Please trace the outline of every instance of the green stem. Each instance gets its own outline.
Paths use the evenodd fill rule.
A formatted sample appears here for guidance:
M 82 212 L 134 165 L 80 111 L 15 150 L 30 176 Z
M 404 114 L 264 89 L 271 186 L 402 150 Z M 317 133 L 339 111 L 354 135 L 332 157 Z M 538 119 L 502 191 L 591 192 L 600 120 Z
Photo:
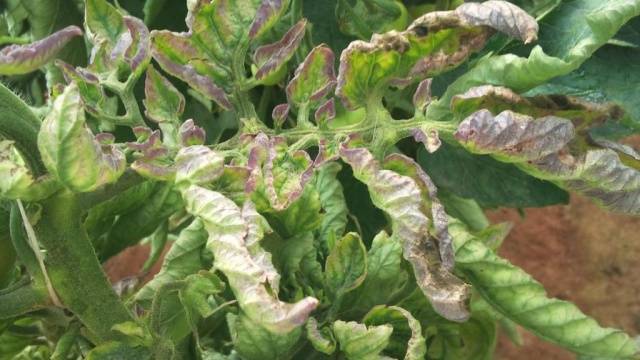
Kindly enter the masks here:
M 0 84 L 0 136 L 8 140 L 14 141 L 16 147 L 20 152 L 27 165 L 35 177 L 38 177 L 45 174 L 46 170 L 40 158 L 38 151 L 37 139 L 40 126 L 40 122 L 28 106 L 17 96 L 2 84 Z
M 135 186 L 140 184 L 146 180 L 138 175 L 135 171 L 128 169 L 115 183 L 106 185 L 92 192 L 78 194 L 78 202 L 83 209 L 88 209 L 102 202 L 106 201 Z
M 75 314 L 89 331 L 96 342 L 100 343 L 115 339 L 118 335 L 111 331 L 112 327 L 119 323 L 133 320 L 132 316 L 112 289 L 103 271 L 81 222 L 83 215 L 83 210 L 76 196 L 69 192 L 63 192 L 43 202 L 41 217 L 35 228 L 39 242 L 46 252 L 45 260 L 49 276 L 55 290 L 65 307 Z

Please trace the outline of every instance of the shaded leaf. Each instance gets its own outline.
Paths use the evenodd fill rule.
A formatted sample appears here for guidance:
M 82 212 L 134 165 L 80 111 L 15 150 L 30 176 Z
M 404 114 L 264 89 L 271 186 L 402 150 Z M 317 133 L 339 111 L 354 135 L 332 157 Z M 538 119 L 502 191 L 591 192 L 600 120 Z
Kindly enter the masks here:
M 329 328 L 325 328 L 319 329 L 317 319 L 310 317 L 306 325 L 306 330 L 307 338 L 310 342 L 314 349 L 325 354 L 330 355 L 334 353 L 336 349 L 336 343 L 331 332 Z
M 338 241 L 332 249 L 327 258 L 325 266 L 325 277 L 328 290 L 336 297 L 341 297 L 346 293 L 357 288 L 365 279 L 367 272 L 367 261 L 366 250 L 359 236 L 355 233 L 348 233 Z
M 318 171 L 314 180 L 315 188 L 318 190 L 320 202 L 324 211 L 323 221 L 318 230 L 319 240 L 325 251 L 330 250 L 329 243 L 329 238 L 332 236 L 339 238 L 344 234 L 348 220 L 347 218 L 348 212 L 343 186 L 337 178 L 337 174 L 341 170 L 341 166 L 336 162 L 331 162 L 321 167 Z
M 252 360 L 277 359 L 285 359 L 290 357 L 293 350 L 301 335 L 302 329 L 298 328 L 286 333 L 273 333 L 262 327 L 260 322 L 255 321 L 250 318 L 244 313 L 240 313 L 239 315 L 227 314 L 227 322 L 234 348 L 243 359 Z
M 409 17 L 407 10 L 401 1 L 393 0 L 384 0 L 380 1 L 372 0 L 358 0 L 354 1 L 344 0 L 338 0 L 337 5 L 335 9 L 338 25 L 343 33 L 362 39 L 370 38 L 373 33 L 381 33 L 393 30 L 402 30 L 408 25 Z

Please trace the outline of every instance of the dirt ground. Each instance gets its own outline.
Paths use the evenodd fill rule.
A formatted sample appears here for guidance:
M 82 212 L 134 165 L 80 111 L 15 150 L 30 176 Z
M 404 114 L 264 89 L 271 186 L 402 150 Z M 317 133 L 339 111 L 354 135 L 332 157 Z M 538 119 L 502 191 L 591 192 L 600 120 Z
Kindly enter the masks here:
M 551 296 L 573 301 L 586 313 L 594 317 L 604 325 L 621 328 L 632 334 L 640 334 L 640 218 L 607 213 L 585 199 L 575 196 L 569 205 L 525 210 L 525 216 L 521 217 L 516 211 L 503 209 L 487 212 L 492 222 L 511 221 L 515 226 L 500 250 L 500 254 L 524 269 L 545 285 Z M 496 359 L 512 360 L 557 360 L 574 359 L 573 355 L 553 345 L 541 341 L 529 334 L 523 334 L 525 343 L 522 347 L 515 346 L 501 336 Z M 129 249 L 104 265 L 110 278 L 114 282 L 138 272 L 148 253 L 148 247 L 136 247 Z M 159 263 L 151 272 L 158 271 Z M 150 273 L 144 280 L 152 278 Z

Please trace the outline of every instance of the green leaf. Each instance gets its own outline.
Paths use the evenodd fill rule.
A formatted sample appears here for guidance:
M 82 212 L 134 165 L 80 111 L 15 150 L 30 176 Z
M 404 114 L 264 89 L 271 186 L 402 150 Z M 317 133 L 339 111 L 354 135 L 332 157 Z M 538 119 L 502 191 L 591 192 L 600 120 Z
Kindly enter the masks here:
M 453 265 L 448 257 L 449 247 L 445 220 L 446 215 L 434 196 L 435 187 L 425 173 L 411 160 L 406 159 L 395 165 L 399 171 L 403 166 L 408 173 L 415 173 L 418 178 L 402 175 L 393 170 L 383 169 L 380 164 L 366 148 L 347 148 L 343 147 L 340 151 L 341 158 L 353 168 L 354 176 L 367 185 L 373 203 L 379 208 L 385 211 L 391 219 L 393 234 L 402 244 L 404 258 L 411 263 L 418 284 L 437 312 L 446 318 L 455 321 L 463 321 L 469 317 L 465 302 L 469 294 L 468 286 L 452 274 L 449 269 Z M 430 220 L 427 213 L 433 218 L 440 249 L 439 254 L 434 235 L 429 234 Z M 423 205 L 430 202 L 434 205 L 429 212 Z M 447 255 L 441 259 L 440 253 Z M 397 160 L 398 156 L 391 158 Z M 442 263 L 448 263 L 447 267 Z
M 278 83 L 281 79 L 282 70 L 284 70 L 287 63 L 294 55 L 304 36 L 306 29 L 307 22 L 304 18 L 290 28 L 279 41 L 271 44 L 264 45 L 256 49 L 253 59 L 257 69 L 255 73 L 255 78 L 263 84 L 269 85 Z
M 182 192 L 188 212 L 202 219 L 209 236 L 207 248 L 212 251 L 215 259 L 215 267 L 224 273 L 242 311 L 253 321 L 260 324 L 272 332 L 282 334 L 300 327 L 318 304 L 318 300 L 308 297 L 293 304 L 284 303 L 276 298 L 279 276 L 273 267 L 269 254 L 262 249 L 258 243 L 268 228 L 266 221 L 258 214 L 250 201 L 246 201 L 243 209 L 219 193 L 193 185 Z
M 124 154 L 117 148 L 112 145 L 99 142 L 87 127 L 84 111 L 77 86 L 73 84 L 66 87 L 63 93 L 55 99 L 52 110 L 43 121 L 38 137 L 38 147 L 46 167 L 62 184 L 74 191 L 81 192 L 91 191 L 105 184 L 115 182 L 125 170 L 126 162 Z
M 321 225 L 317 231 L 320 243 L 325 251 L 330 250 L 329 241 L 330 236 L 341 237 L 346 229 L 348 211 L 344 193 L 343 186 L 337 178 L 337 175 L 340 171 L 342 167 L 336 162 L 330 162 L 322 167 L 318 170 L 314 179 L 315 188 L 318 190 L 320 203 L 324 212 Z
M 437 75 L 461 64 L 472 53 L 480 49 L 486 41 L 491 31 L 491 27 L 527 42 L 535 40 L 537 28 L 535 20 L 514 5 L 499 1 L 490 1 L 482 4 L 474 3 L 465 3 L 453 11 L 428 13 L 417 19 L 404 32 L 392 32 L 373 36 L 370 42 L 355 41 L 342 53 L 336 93 L 342 100 L 346 107 L 353 110 L 363 106 L 371 99 L 381 98 L 388 85 L 404 85 Z
M 602 2 L 597 0 L 563 2 L 541 22 L 540 40 L 541 46 L 535 46 L 527 58 L 509 54 L 498 56 L 488 56 L 480 59 L 472 69 L 452 83 L 442 97 L 431 105 L 427 112 L 427 116 L 432 119 L 446 119 L 450 116 L 449 105 L 452 97 L 465 91 L 471 87 L 488 84 L 507 87 L 521 93 L 544 83 L 555 77 L 567 74 L 576 69 L 615 34 L 628 20 L 640 14 L 640 1 L 617 0 Z
M 539 207 L 562 203 L 568 203 L 570 195 L 555 185 L 528 175 L 514 165 L 502 163 L 488 156 L 480 156 L 471 154 L 460 147 L 443 143 L 440 149 L 433 154 L 429 154 L 423 149 L 418 149 L 418 162 L 430 175 L 438 187 L 446 190 L 460 197 L 474 199 L 483 207 L 493 208 L 501 206 L 522 208 L 527 207 Z
M 36 70 L 46 64 L 56 56 L 59 51 L 63 48 L 74 38 L 82 35 L 81 29 L 76 26 L 69 26 L 50 35 L 50 36 L 26 45 L 12 45 L 4 47 L 0 52 L 0 74 L 5 75 L 15 75 L 26 74 Z
M 401 265 L 402 261 L 402 250 L 401 245 L 397 238 L 388 236 L 390 235 L 383 231 L 374 237 L 371 247 L 366 255 L 367 263 L 367 271 L 366 276 L 362 285 L 347 295 L 344 301 L 346 307 L 351 307 L 350 313 L 356 313 L 357 316 L 361 316 L 369 309 L 377 305 L 386 304 L 396 292 L 404 286 L 408 280 L 407 274 Z M 385 291 L 380 291 L 380 289 L 385 289 Z
M 367 326 L 354 322 L 346 322 L 339 320 L 333 323 L 332 328 L 335 337 L 339 344 L 340 351 L 345 354 L 346 358 L 351 360 L 364 359 L 380 359 L 380 353 L 388 346 L 393 329 L 391 325 Z
M 298 66 L 293 77 L 286 88 L 287 96 L 289 102 L 299 107 L 306 106 L 310 108 L 314 108 L 318 106 L 325 97 L 330 94 L 336 84 L 336 78 L 334 72 L 334 54 L 329 47 L 323 44 L 313 48 L 306 57 L 303 63 Z
M 366 250 L 358 234 L 354 233 L 347 233 L 332 249 L 326 261 L 325 268 L 325 277 L 328 290 L 335 297 L 341 297 L 346 293 L 355 289 L 362 284 L 367 274 L 367 261 Z
M 334 353 L 336 349 L 336 342 L 331 331 L 328 327 L 324 327 L 321 329 L 318 328 L 318 324 L 316 318 L 310 317 L 306 325 L 306 330 L 307 338 L 310 342 L 314 349 L 325 354 L 330 355 Z
M 482 297 L 500 313 L 542 338 L 585 356 L 608 358 L 629 358 L 637 354 L 639 350 L 633 339 L 618 330 L 600 327 L 595 320 L 585 315 L 574 305 L 568 302 L 548 297 L 542 285 L 525 272 L 499 257 L 477 238 L 469 234 L 463 225 L 457 221 L 451 221 L 450 228 L 456 248 L 456 261 L 458 266 Z
M 422 332 L 422 328 L 419 321 L 414 318 L 409 311 L 397 306 L 377 306 L 368 312 L 363 321 L 367 326 L 388 324 L 393 327 L 393 332 L 390 338 L 389 344 L 385 350 L 386 353 L 397 358 L 403 358 L 406 360 L 417 360 L 425 358 L 427 350 L 426 342 Z
M 119 37 L 125 30 L 125 26 L 122 14 L 112 5 L 105 0 L 87 0 L 85 7 L 85 26 L 88 34 L 95 44 L 106 42 L 112 47 L 117 43 Z
M 177 123 L 184 110 L 185 102 L 184 96 L 170 82 L 151 66 L 147 68 L 145 87 L 145 100 L 143 101 L 146 109 L 145 114 L 148 118 L 158 123 L 166 122 Z
M 286 333 L 274 333 L 269 331 L 261 326 L 260 322 L 253 321 L 243 313 L 236 315 L 229 313 L 227 316 L 227 322 L 234 348 L 243 359 L 252 360 L 277 359 L 286 359 L 290 357 L 302 333 L 301 327 Z
M 407 10 L 403 4 L 397 0 L 358 0 L 354 1 L 344 0 L 338 0 L 335 10 L 337 21 L 342 32 L 360 39 L 368 39 L 375 33 L 382 33 L 393 30 L 403 30 L 408 25 L 409 17 Z
M 11 199 L 16 199 L 21 198 L 28 194 L 28 190 L 34 182 L 34 180 L 29 170 L 25 165 L 15 149 L 11 141 L 0 141 L 0 198 Z
M 313 186 L 306 186 L 303 191 L 301 196 L 286 209 L 281 211 L 274 211 L 270 208 L 262 208 L 258 209 L 264 213 L 269 222 L 278 233 L 285 238 L 295 236 L 307 232 L 317 230 L 324 220 L 326 215 L 322 215 L 321 202 L 321 198 L 322 192 L 318 191 Z
M 89 360 L 113 360 L 117 359 L 128 360 L 132 360 L 136 359 L 144 360 L 152 358 L 151 354 L 148 349 L 138 346 L 132 346 L 122 342 L 108 342 L 95 348 L 88 353 L 86 359 Z

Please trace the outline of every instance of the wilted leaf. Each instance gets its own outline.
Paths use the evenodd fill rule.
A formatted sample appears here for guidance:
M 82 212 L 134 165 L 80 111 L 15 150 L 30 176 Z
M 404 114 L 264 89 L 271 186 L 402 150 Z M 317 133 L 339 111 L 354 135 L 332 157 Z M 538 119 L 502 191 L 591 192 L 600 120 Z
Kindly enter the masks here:
M 267 31 L 274 26 L 288 8 L 290 0 L 267 0 L 262 2 L 259 8 L 257 9 L 255 18 L 249 31 L 249 38 L 258 38 Z
M 490 28 L 505 31 L 526 41 L 535 39 L 536 21 L 514 5 L 499 1 L 489 1 L 481 4 L 464 4 L 454 11 L 428 13 L 415 20 L 406 31 L 400 32 L 393 31 L 383 34 L 374 34 L 370 42 L 355 41 L 341 54 L 337 93 L 348 109 L 355 109 L 362 106 L 370 99 L 379 98 L 389 85 L 404 85 L 437 75 L 462 63 L 469 55 L 482 47 L 491 33 Z M 471 10 L 479 12 L 480 17 L 471 17 Z
M 14 75 L 25 74 L 34 71 L 43 66 L 53 59 L 61 49 L 75 37 L 83 34 L 81 29 L 76 26 L 69 26 L 52 34 L 45 38 L 26 45 L 10 45 L 5 47 L 0 50 L 0 75 Z
M 551 116 L 535 119 L 530 116 L 520 114 L 510 111 L 504 111 L 495 116 L 488 110 L 481 110 L 472 114 L 459 124 L 458 129 L 455 134 L 456 139 L 472 151 L 479 154 L 493 154 L 502 161 L 517 162 L 535 160 L 556 152 L 565 147 L 574 136 L 574 127 L 570 120 Z
M 63 184 L 74 191 L 85 192 L 93 190 L 105 184 L 116 181 L 124 171 L 126 163 L 124 154 L 117 148 L 110 144 L 101 144 L 93 135 L 85 123 L 85 116 L 77 86 L 71 83 L 54 102 L 52 110 L 44 120 L 38 136 L 38 147 L 48 170 Z
M 339 344 L 340 351 L 345 354 L 346 358 L 350 360 L 378 358 L 378 356 L 387 346 L 391 335 L 393 331 L 393 327 L 389 325 L 371 326 L 367 326 L 354 322 L 346 322 L 339 320 L 333 323 L 332 328 L 336 339 Z
M 263 326 L 272 332 L 281 334 L 289 332 L 304 324 L 310 312 L 314 310 L 319 302 L 313 298 L 305 298 L 294 304 L 289 304 L 279 301 L 267 288 L 270 277 L 270 260 L 258 250 L 257 237 L 252 240 L 254 251 L 250 250 L 248 240 L 252 233 L 249 228 L 265 226 L 254 222 L 260 219 L 259 214 L 248 216 L 234 203 L 219 193 L 195 186 L 191 186 L 183 191 L 187 211 L 202 219 L 209 234 L 207 246 L 213 253 L 216 260 L 214 266 L 225 274 L 243 312 L 253 321 Z
M 412 264 L 418 284 L 438 312 L 448 320 L 463 321 L 469 317 L 465 302 L 468 296 L 468 286 L 450 273 L 442 263 L 434 239 L 429 233 L 430 221 L 426 214 L 428 210 L 423 199 L 430 196 L 422 190 L 428 185 L 420 185 L 413 179 L 390 170 L 382 169 L 380 165 L 366 149 L 358 148 L 353 149 L 341 148 L 341 158 L 352 167 L 355 177 L 367 184 L 373 203 L 388 214 L 392 219 L 393 236 L 398 238 L 402 244 L 404 257 Z M 438 240 L 442 241 L 441 252 L 448 252 L 446 238 L 442 236 L 446 229 L 438 229 L 442 223 L 441 212 L 433 213 Z

